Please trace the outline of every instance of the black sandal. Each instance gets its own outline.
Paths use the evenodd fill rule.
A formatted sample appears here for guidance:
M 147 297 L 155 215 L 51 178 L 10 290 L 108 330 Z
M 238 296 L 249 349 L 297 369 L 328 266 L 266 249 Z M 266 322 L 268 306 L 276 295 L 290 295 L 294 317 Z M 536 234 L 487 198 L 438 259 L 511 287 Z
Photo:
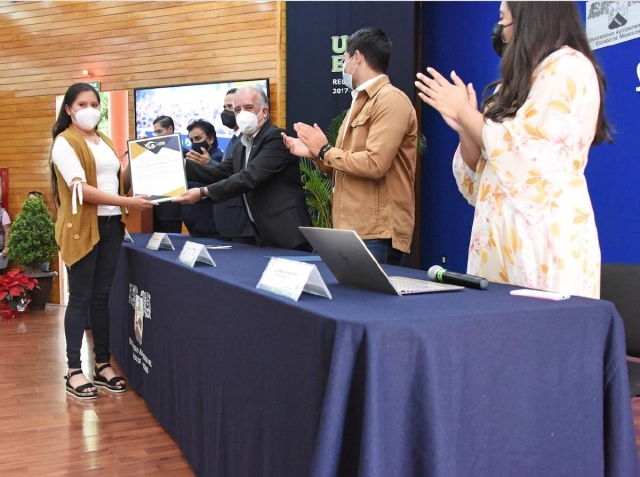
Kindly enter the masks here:
M 102 387 L 110 392 L 114 392 L 118 393 L 126 391 L 126 381 L 122 377 L 116 376 L 108 380 L 100 375 L 100 372 L 108 367 L 112 366 L 108 363 L 98 368 L 96 365 L 95 368 L 94 385 Z M 125 381 L 125 384 L 115 384 L 121 381 Z
M 82 370 L 76 370 L 75 372 L 69 373 L 63 377 L 66 381 L 66 392 L 75 397 L 79 399 L 87 400 L 94 399 L 98 397 L 97 390 L 91 391 L 85 391 L 90 388 L 95 386 L 89 382 L 74 388 L 70 385 L 69 381 L 71 377 L 80 374 L 82 374 Z

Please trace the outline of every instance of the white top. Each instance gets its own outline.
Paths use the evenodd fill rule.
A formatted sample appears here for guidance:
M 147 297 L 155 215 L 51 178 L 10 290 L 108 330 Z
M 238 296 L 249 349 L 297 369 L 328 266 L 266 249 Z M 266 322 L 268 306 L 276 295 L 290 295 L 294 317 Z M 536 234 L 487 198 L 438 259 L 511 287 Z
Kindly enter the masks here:
M 253 145 L 253 141 L 256 136 L 260 131 L 264 125 L 257 129 L 249 138 L 247 135 L 243 135 L 240 139 L 242 144 L 246 147 L 245 156 L 245 160 L 243 164 L 243 168 L 246 168 L 248 164 L 248 160 L 250 156 Z M 237 131 L 240 132 L 240 130 Z
M 255 137 L 261 129 L 260 127 L 250 138 L 244 135 L 240 138 L 241 142 L 246 148 L 245 153 L 245 159 L 243 165 L 243 169 L 247 167 L 249 158 L 250 157 L 253 145 L 253 141 Z M 254 219 L 246 198 L 246 194 L 242 194 L 242 196 L 249 218 L 252 223 L 256 223 Z
M 114 151 L 102 140 L 97 145 L 85 140 L 95 159 L 96 165 L 97 187 L 100 191 L 117 196 L 119 192 L 119 181 L 117 175 L 120 169 L 120 163 Z M 72 186 L 74 178 L 80 178 L 83 183 L 87 182 L 85 172 L 76 153 L 65 138 L 58 136 L 54 143 L 52 151 L 52 160 L 62 175 L 68 187 Z M 98 216 L 108 216 L 121 214 L 121 207 L 109 205 L 97 205 Z M 80 203 L 82 203 L 81 194 L 79 192 Z
M 1 219 L 2 225 L 10 225 L 11 223 L 11 221 L 9 215 L 6 210 L 3 209 L 2 217 Z

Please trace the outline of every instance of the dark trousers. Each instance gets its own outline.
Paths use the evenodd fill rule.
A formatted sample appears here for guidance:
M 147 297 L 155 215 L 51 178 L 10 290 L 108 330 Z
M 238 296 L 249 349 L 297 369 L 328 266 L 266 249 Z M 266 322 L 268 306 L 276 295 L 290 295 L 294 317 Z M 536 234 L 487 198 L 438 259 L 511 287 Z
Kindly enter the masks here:
M 381 264 L 396 265 L 400 265 L 401 260 L 403 255 L 402 251 L 392 248 L 392 239 L 371 239 L 363 241 L 376 260 Z
M 65 332 L 67 344 L 67 359 L 69 368 L 81 368 L 80 351 L 85 328 L 90 324 L 94 342 L 95 363 L 105 363 L 110 361 L 109 332 L 109 324 L 110 318 L 108 304 L 110 291 L 117 264 L 124 231 L 124 224 L 120 221 L 121 215 L 98 218 L 100 240 L 90 253 L 67 269 L 68 273 L 70 293 L 69 300 L 65 316 Z
M 181 233 L 182 229 L 182 220 L 159 220 L 154 214 L 153 221 L 153 232 L 172 233 Z

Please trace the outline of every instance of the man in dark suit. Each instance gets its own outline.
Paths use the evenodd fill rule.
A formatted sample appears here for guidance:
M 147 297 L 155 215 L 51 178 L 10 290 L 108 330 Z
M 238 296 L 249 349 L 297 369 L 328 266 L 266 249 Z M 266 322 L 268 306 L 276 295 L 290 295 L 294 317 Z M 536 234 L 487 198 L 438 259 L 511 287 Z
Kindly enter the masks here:
M 254 235 L 253 228 L 245 211 L 244 204 L 242 196 L 237 196 L 220 203 L 214 204 L 214 215 L 219 234 L 226 240 L 248 244 L 256 245 L 256 239 Z M 224 154 L 221 162 L 229 161 L 233 162 L 233 152 L 235 148 L 240 142 L 241 132 L 237 125 L 234 110 L 234 102 L 237 89 L 233 88 L 226 92 L 223 104 L 223 111 L 221 115 L 221 119 L 224 126 L 233 130 L 233 135 L 224 151 Z
M 214 203 L 219 203 L 234 197 L 242 197 L 246 213 L 253 227 L 258 244 L 275 247 L 310 251 L 311 247 L 299 230 L 299 226 L 310 226 L 311 222 L 301 182 L 298 157 L 292 155 L 284 145 L 281 138 L 283 130 L 271 124 L 268 119 L 269 106 L 267 97 L 259 88 L 245 87 L 237 91 L 234 104 L 237 125 L 242 133 L 241 142 L 234 148 L 232 161 L 208 167 L 187 159 L 185 168 L 188 180 L 211 184 L 205 187 L 193 188 L 173 201 L 183 203 L 192 203 L 210 197 Z

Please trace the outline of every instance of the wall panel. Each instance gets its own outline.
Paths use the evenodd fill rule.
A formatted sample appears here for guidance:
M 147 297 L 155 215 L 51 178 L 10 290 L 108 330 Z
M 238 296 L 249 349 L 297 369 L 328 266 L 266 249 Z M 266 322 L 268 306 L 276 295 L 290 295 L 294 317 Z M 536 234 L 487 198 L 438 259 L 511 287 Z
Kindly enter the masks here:
M 134 130 L 133 88 L 224 80 L 236 80 L 269 77 L 272 114 L 273 123 L 285 125 L 285 41 L 283 30 L 286 20 L 285 3 L 274 2 L 18 2 L 0 5 L 0 167 L 10 167 L 10 213 L 13 218 L 19 211 L 28 191 L 35 189 L 44 192 L 49 204 L 53 204 L 49 181 L 48 155 L 51 143 L 50 130 L 55 118 L 55 97 L 64 93 L 69 85 L 82 80 L 100 81 L 102 91 L 129 90 L 129 121 L 131 138 Z M 87 79 L 80 74 L 83 69 L 93 70 L 94 76 Z

